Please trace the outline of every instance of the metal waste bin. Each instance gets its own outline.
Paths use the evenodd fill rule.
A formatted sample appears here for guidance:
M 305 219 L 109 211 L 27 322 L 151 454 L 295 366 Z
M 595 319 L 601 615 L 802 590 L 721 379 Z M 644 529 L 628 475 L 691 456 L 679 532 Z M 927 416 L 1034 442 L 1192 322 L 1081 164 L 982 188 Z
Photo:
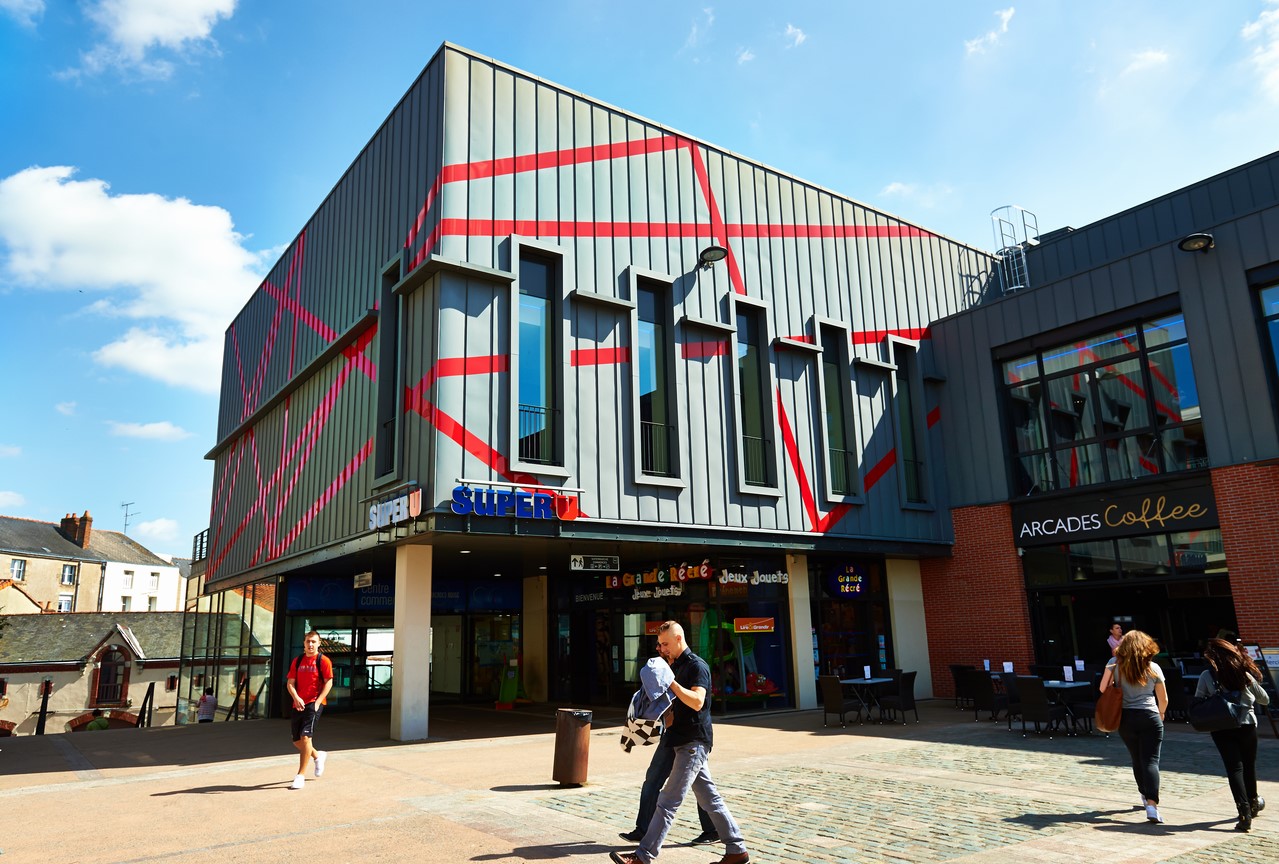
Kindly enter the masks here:
M 552 779 L 563 786 L 580 786 L 586 782 L 589 745 L 589 734 L 593 716 L 592 711 L 567 708 L 557 709 L 554 758 Z

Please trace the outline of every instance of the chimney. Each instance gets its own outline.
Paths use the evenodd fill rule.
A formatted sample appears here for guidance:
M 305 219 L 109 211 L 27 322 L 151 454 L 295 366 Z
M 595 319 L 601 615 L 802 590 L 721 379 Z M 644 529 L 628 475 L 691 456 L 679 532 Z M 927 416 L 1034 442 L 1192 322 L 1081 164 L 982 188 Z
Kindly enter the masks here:
M 91 540 L 92 526 L 93 520 L 88 510 L 86 509 L 76 528 L 74 541 L 83 548 L 88 548 Z
M 75 541 L 79 528 L 79 518 L 73 514 L 67 513 L 63 518 L 60 524 L 61 532 L 69 539 Z

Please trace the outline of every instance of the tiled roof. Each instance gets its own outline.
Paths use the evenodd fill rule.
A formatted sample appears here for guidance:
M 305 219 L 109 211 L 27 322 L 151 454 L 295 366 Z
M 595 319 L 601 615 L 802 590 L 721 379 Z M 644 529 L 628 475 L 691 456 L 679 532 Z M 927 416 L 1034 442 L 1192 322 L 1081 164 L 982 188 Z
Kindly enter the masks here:
M 112 531 L 94 529 L 90 536 L 89 548 L 93 553 L 110 562 L 141 565 L 170 567 L 174 565 L 152 552 L 123 533 Z
M 0 552 L 12 554 L 98 562 L 107 560 L 95 551 L 97 532 L 92 532 L 90 549 L 84 549 L 62 535 L 57 524 L 8 516 L 0 516 Z
M 19 615 L 6 616 L 6 625 L 0 632 L 0 664 L 50 662 L 76 662 L 84 660 L 103 640 L 113 636 L 120 644 L 126 641 L 116 627 L 121 624 L 131 632 L 148 660 L 176 659 L 180 654 L 183 622 L 183 612 L 85 612 L 74 613 Z

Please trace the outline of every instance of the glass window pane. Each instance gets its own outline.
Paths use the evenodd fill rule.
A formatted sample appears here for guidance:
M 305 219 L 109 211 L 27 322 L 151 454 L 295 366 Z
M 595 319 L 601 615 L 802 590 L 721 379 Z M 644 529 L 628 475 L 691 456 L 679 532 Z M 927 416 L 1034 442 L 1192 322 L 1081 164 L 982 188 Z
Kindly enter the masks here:
M 1171 348 L 1150 352 L 1149 361 L 1157 423 L 1179 422 L 1198 419 L 1200 415 L 1199 399 L 1188 345 L 1182 344 Z
M 1120 574 L 1112 541 L 1095 541 L 1070 545 L 1070 569 L 1072 581 L 1096 581 L 1117 579 Z
M 1143 334 L 1148 351 L 1172 342 L 1182 341 L 1186 339 L 1184 316 L 1179 312 L 1173 315 L 1147 322 L 1143 326 Z
M 1150 535 L 1152 536 L 1119 539 L 1116 543 L 1122 567 L 1126 576 L 1145 577 L 1167 576 L 1171 572 L 1169 551 L 1164 535 Z
M 1003 362 L 1004 384 L 1016 384 L 1030 379 L 1039 377 L 1037 359 L 1036 355 L 1031 355 Z
M 1210 465 L 1205 442 L 1202 423 L 1197 421 L 1177 427 L 1161 430 L 1160 434 L 1162 439 L 1167 470 L 1171 471 L 1194 470 L 1207 467 Z
M 1102 464 L 1102 459 L 1099 445 L 1091 444 L 1078 447 L 1057 450 L 1054 455 L 1057 464 L 1058 480 L 1062 488 L 1071 488 L 1103 482 L 1104 478 Z
M 1037 494 L 1057 488 L 1050 467 L 1050 458 L 1048 452 L 1017 457 L 1014 461 L 1014 478 L 1017 495 Z
M 1029 547 L 1022 550 L 1022 562 L 1028 585 L 1035 586 L 1062 584 L 1070 581 L 1071 577 L 1067 553 L 1065 545 L 1033 548 Z
M 1013 426 L 1016 452 L 1021 453 L 1047 448 L 1047 440 L 1044 429 L 1040 383 L 1036 381 L 1024 386 L 1011 388 L 1009 393 L 1010 418 Z
M 1099 411 L 1103 434 L 1150 427 L 1151 423 L 1148 401 L 1139 360 L 1135 359 L 1099 367 L 1093 371 L 1100 392 Z
M 1044 374 L 1066 371 L 1104 360 L 1122 357 L 1137 351 L 1138 347 L 1135 327 L 1127 327 L 1083 339 L 1043 352 Z
M 1095 433 L 1087 381 L 1084 375 L 1072 375 L 1050 380 L 1047 387 L 1049 415 L 1054 443 L 1068 443 L 1082 438 L 1093 437 Z
M 1179 532 L 1171 535 L 1173 558 L 1176 571 L 1179 575 L 1191 575 L 1201 573 L 1223 572 L 1227 569 L 1220 531 L 1215 528 L 1197 531 Z
M 1110 480 L 1134 479 L 1160 473 L 1158 449 L 1158 438 L 1152 433 L 1141 434 L 1106 440 L 1102 443 L 1102 452 L 1105 457 Z

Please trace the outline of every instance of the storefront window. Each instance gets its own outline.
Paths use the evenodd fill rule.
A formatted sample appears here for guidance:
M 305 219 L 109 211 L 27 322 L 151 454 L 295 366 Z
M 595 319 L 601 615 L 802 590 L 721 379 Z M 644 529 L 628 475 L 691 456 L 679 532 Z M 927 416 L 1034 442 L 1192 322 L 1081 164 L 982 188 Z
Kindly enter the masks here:
M 1014 495 L 1022 496 L 1207 467 L 1208 461 L 1203 441 L 1199 400 L 1182 314 L 1178 313 L 1124 327 L 1003 362 L 1008 446 Z
M 860 676 L 868 664 L 873 672 L 894 667 L 890 651 L 891 640 L 887 625 L 887 596 L 881 561 L 867 559 L 811 562 L 810 569 L 814 585 L 821 588 L 814 593 L 815 608 L 813 617 L 817 633 L 817 661 L 820 674 L 833 674 L 843 677 Z

